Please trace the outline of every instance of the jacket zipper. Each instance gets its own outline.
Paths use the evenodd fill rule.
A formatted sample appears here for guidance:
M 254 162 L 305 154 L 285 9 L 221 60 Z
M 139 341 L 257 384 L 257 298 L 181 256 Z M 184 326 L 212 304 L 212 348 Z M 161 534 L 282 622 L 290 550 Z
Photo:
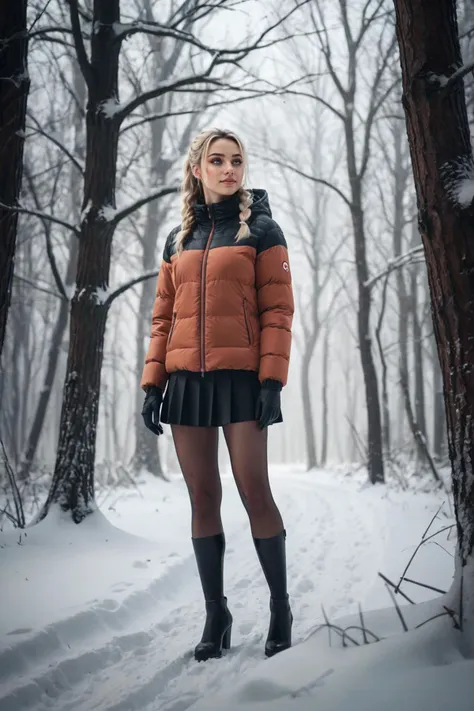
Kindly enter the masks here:
M 168 338 L 168 344 L 169 346 L 172 337 L 175 325 L 176 317 L 176 312 L 174 312 L 172 317 L 172 321 L 170 330 Z
M 247 300 L 244 296 L 243 303 L 244 313 L 244 317 L 247 333 L 249 344 L 250 346 L 252 343 L 252 339 L 250 326 L 248 317 L 247 304 Z
M 215 228 L 214 222 L 212 222 L 211 230 L 208 237 L 203 257 L 201 272 L 201 340 L 201 377 L 204 377 L 205 367 L 205 300 L 206 280 L 207 260 L 211 242 Z

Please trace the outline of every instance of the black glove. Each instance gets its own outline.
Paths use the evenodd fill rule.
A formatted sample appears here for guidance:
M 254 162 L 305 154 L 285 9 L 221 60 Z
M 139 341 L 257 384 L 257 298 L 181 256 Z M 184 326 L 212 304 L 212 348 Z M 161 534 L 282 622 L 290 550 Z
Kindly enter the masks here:
M 262 384 L 256 407 L 256 419 L 261 430 L 274 423 L 279 418 L 281 410 L 280 401 L 280 393 L 282 388 L 282 384 L 279 380 L 265 379 Z
M 163 428 L 159 422 L 160 412 L 163 394 L 161 388 L 154 386 L 149 386 L 147 390 L 142 410 L 142 414 L 145 425 L 148 429 L 158 436 L 158 435 L 163 434 Z

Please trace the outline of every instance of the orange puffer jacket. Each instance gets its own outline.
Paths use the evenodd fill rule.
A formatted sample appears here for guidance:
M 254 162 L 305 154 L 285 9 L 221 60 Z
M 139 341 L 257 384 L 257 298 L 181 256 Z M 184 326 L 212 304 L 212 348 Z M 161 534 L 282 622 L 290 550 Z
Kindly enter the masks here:
M 236 243 L 235 237 L 239 229 L 239 194 L 212 205 L 196 204 L 195 209 L 195 225 L 180 257 L 176 255 L 175 239 L 180 227 L 175 228 L 166 241 L 158 281 L 152 320 L 151 338 L 141 382 L 141 387 L 158 386 L 164 389 L 169 373 L 182 370 L 204 372 L 219 369 L 249 370 L 258 372 L 260 382 L 272 378 L 286 385 L 291 345 L 291 330 L 294 307 L 291 279 L 286 241 L 279 226 L 272 218 L 266 190 L 254 190 L 250 217 L 248 221 L 251 236 Z

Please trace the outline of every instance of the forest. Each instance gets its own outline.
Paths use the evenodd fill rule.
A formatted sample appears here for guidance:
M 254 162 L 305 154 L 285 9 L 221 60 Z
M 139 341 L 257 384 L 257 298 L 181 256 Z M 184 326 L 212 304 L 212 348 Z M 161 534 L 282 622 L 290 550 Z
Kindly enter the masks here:
M 270 466 L 297 469 L 316 477 L 319 471 L 356 473 L 367 487 L 437 492 L 451 501 L 457 538 L 455 589 L 470 646 L 474 647 L 474 452 L 474 259 L 473 234 L 474 166 L 471 137 L 474 126 L 474 2 L 386 0 L 164 0 L 21 0 L 3 3 L 0 24 L 0 531 L 28 531 L 58 508 L 79 527 L 119 490 L 137 491 L 145 474 L 166 490 L 179 468 L 169 429 L 158 439 L 143 426 L 140 378 L 148 342 L 157 277 L 166 236 L 178 222 L 183 159 L 191 139 L 206 126 L 226 127 L 241 136 L 249 155 L 249 187 L 268 189 L 275 217 L 286 235 L 292 267 L 295 309 L 289 383 L 282 394 L 285 422 L 269 434 Z

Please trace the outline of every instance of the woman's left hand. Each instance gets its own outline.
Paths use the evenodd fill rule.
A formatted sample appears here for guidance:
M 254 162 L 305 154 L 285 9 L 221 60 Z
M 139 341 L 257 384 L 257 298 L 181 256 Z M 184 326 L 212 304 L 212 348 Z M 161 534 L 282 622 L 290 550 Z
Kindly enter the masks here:
M 265 380 L 262 384 L 256 407 L 256 419 L 260 428 L 263 429 L 277 421 L 280 416 L 281 408 L 281 402 L 280 393 L 282 385 L 279 381 L 273 380 Z

